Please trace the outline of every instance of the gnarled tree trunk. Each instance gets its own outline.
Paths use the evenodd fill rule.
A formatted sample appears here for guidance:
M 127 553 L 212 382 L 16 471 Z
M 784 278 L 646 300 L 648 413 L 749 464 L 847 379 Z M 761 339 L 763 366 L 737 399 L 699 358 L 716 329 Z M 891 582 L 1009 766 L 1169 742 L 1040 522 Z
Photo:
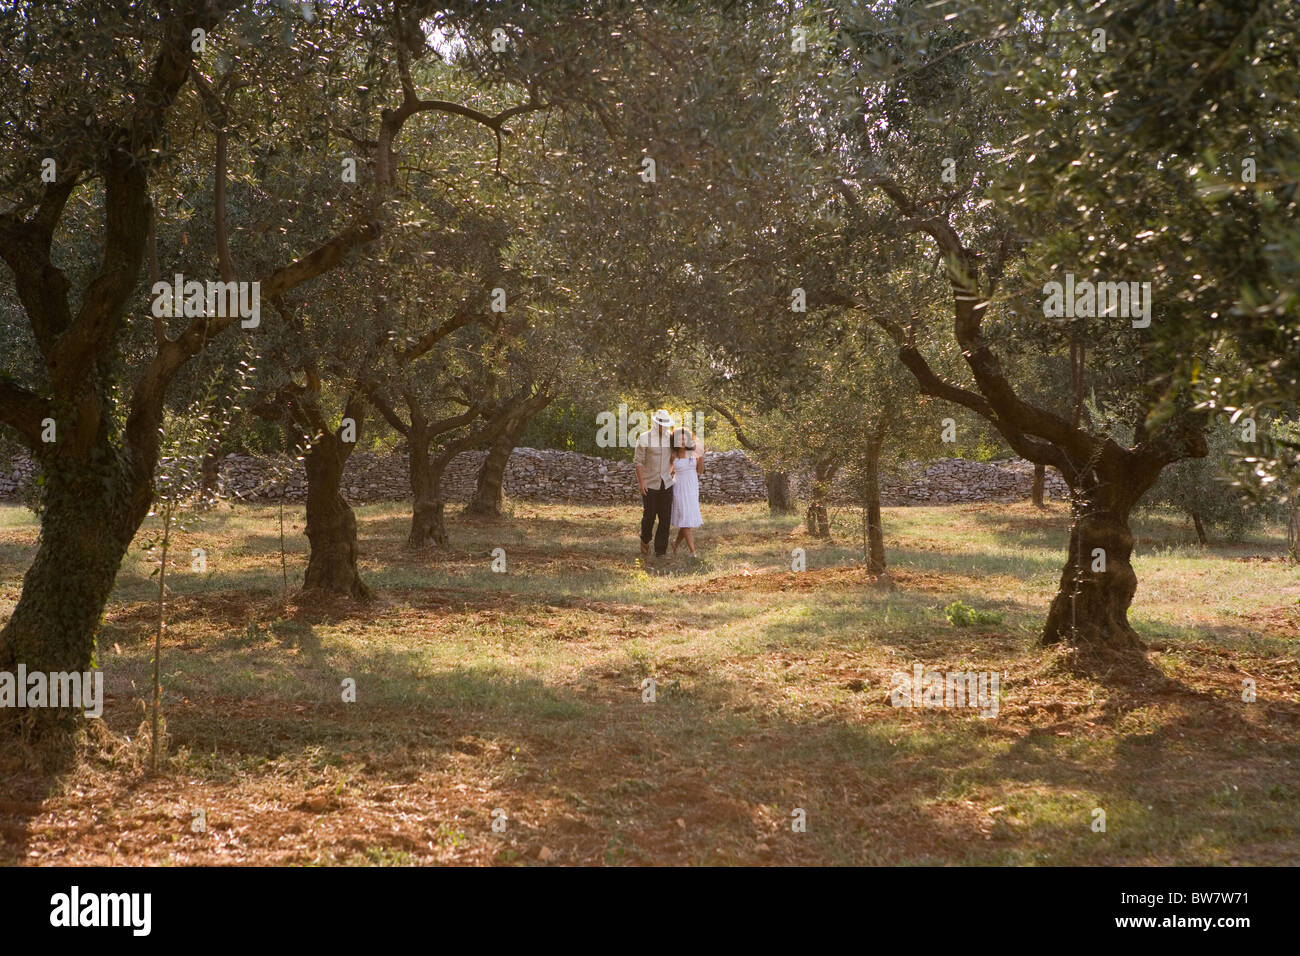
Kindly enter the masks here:
M 353 446 L 333 434 L 325 434 L 317 440 L 305 456 L 305 467 L 307 479 L 306 534 L 310 543 L 310 553 L 304 580 L 304 590 L 321 590 L 367 601 L 374 595 L 361 578 L 357 565 L 358 551 L 357 525 L 354 512 L 342 495 L 341 483 L 344 467 Z
M 120 440 L 108 422 L 108 373 L 99 362 L 80 384 L 74 401 L 86 418 L 99 424 L 84 440 L 75 425 L 57 433 L 55 443 L 31 445 L 43 475 L 41 527 L 35 558 L 25 574 L 19 601 L 0 633 L 0 671 L 14 672 L 20 662 L 30 671 L 86 672 L 94 661 L 99 625 L 121 562 L 153 501 L 153 477 L 159 454 L 163 395 L 168 379 L 155 360 L 138 381 Z M 39 734 L 79 711 L 27 711 L 26 720 Z M 83 420 L 75 423 L 89 431 Z
M 1034 506 L 1040 508 L 1044 507 L 1045 473 L 1045 465 L 1039 463 L 1034 465 L 1033 476 L 1031 490 L 1031 501 Z
M 500 518 L 504 502 L 504 473 L 509 460 L 530 420 L 552 402 L 554 395 L 543 389 L 516 406 L 509 416 L 501 431 L 493 441 L 477 475 L 475 490 L 465 512 Z
M 1159 469 L 1142 468 L 1128 455 L 1092 469 L 1080 470 L 1087 485 L 1074 490 L 1075 521 L 1070 534 L 1068 557 L 1044 627 L 1042 642 L 1048 645 L 1063 642 L 1073 645 L 1129 650 L 1143 646 L 1126 616 L 1137 589 L 1137 577 L 1131 563 L 1134 540 L 1129 525 L 1131 510 L 1154 481 Z
M 20 662 L 30 671 L 86 671 L 94 655 L 94 639 L 118 569 L 139 521 L 129 519 L 129 497 L 118 492 L 127 480 L 121 469 L 111 465 L 99 468 L 49 468 L 45 473 L 41 529 L 35 558 L 25 574 L 19 602 L 0 634 L 0 671 L 13 672 Z
M 506 467 L 518 441 L 534 412 L 515 417 L 493 441 L 477 474 L 475 490 L 465 509 L 466 512 L 492 517 L 500 517 L 504 504 L 504 475 Z
M 410 448 L 410 478 L 413 500 L 411 527 L 406 545 L 414 550 L 428 546 L 446 548 L 448 541 L 445 520 L 445 504 L 442 494 L 441 484 L 445 463 L 430 458 L 429 452 L 431 439 L 424 428 L 417 424 L 413 426 L 408 436 Z
M 317 590 L 368 601 L 374 595 L 361 578 L 357 564 L 359 550 L 355 514 L 343 496 L 341 488 L 345 466 L 361 435 L 365 404 L 359 391 L 350 394 L 344 406 L 343 427 L 332 431 L 319 404 L 320 382 L 313 369 L 308 368 L 308 385 L 286 384 L 252 408 L 254 413 L 282 424 L 294 447 L 307 447 L 303 460 L 307 484 L 305 532 L 310 544 L 308 564 L 304 577 L 303 591 Z
M 157 444 L 152 435 L 146 435 L 133 461 L 115 454 L 106 430 L 102 427 L 86 457 L 74 455 L 41 463 L 44 476 L 40 533 L 36 555 L 24 576 L 20 599 L 0 633 L 0 671 L 15 673 L 20 663 L 30 672 L 84 672 L 92 668 L 100 622 L 122 560 L 150 505 Z M 0 711 L 0 723 L 7 713 L 21 718 L 36 736 L 58 726 L 69 727 L 80 709 Z
M 465 512 L 500 518 L 504 504 L 504 472 L 515 446 L 518 436 L 517 432 L 506 430 L 493 442 L 478 471 L 474 493 L 465 508 Z
M 765 471 L 764 476 L 769 512 L 773 516 L 789 514 L 794 511 L 795 507 L 788 473 L 777 471 Z

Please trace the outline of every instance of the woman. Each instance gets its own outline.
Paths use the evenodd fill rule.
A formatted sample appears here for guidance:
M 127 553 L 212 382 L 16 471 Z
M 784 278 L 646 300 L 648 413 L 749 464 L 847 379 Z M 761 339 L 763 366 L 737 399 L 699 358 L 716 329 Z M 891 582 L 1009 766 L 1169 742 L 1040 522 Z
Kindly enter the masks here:
M 672 438 L 671 471 L 674 477 L 670 525 L 679 529 L 672 549 L 674 556 L 682 540 L 686 541 L 692 557 L 697 557 L 693 530 L 703 525 L 699 508 L 699 484 L 698 477 L 703 471 L 703 447 L 697 448 L 693 433 L 684 426 L 674 431 Z

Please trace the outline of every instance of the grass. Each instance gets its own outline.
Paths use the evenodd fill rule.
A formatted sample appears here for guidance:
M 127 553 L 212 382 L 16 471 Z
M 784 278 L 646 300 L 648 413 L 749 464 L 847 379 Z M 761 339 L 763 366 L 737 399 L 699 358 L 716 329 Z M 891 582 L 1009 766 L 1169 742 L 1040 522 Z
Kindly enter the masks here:
M 835 515 L 835 542 L 812 542 L 795 519 L 771 519 L 760 505 L 708 507 L 698 563 L 685 557 L 648 570 L 639 561 L 632 508 L 518 504 L 503 522 L 451 517 L 452 552 L 406 553 L 403 504 L 358 508 L 365 578 L 381 595 L 373 606 L 294 599 L 282 607 L 274 508 L 245 506 L 212 514 L 180 537 L 162 661 L 169 763 L 157 777 L 145 772 L 153 587 L 149 555 L 129 553 L 100 633 L 107 699 L 103 723 L 74 767 L 52 778 L 0 764 L 0 861 L 12 863 L 391 865 L 432 864 L 1294 864 L 1300 862 L 1300 576 L 1275 533 L 1235 546 L 1200 548 L 1182 521 L 1157 515 L 1136 524 L 1138 592 L 1130 617 L 1150 647 L 1147 669 L 1134 675 L 1084 673 L 1035 641 L 1062 564 L 1068 518 L 1062 506 L 992 505 L 885 509 L 892 589 L 871 586 L 856 548 L 857 514 Z M 1000 671 L 999 712 L 890 707 L 891 675 L 918 663 L 943 671 Z M 16 602 L 37 529 L 27 511 L 0 507 L 0 618 Z M 306 549 L 299 512 L 289 533 L 291 585 L 300 584 Z M 207 573 L 188 571 L 190 548 L 206 549 Z M 806 548 L 807 571 L 791 572 L 791 551 Z M 493 548 L 507 552 L 506 573 L 491 571 Z M 1094 808 L 1106 811 L 1106 833 L 1092 831 Z M 1256 683 L 1257 701 L 1242 702 L 1244 679 Z M 347 678 L 356 682 L 356 703 L 342 701 Z M 797 809 L 806 814 L 806 833 L 791 830 Z M 655 680 L 655 702 L 642 700 L 645 679 Z

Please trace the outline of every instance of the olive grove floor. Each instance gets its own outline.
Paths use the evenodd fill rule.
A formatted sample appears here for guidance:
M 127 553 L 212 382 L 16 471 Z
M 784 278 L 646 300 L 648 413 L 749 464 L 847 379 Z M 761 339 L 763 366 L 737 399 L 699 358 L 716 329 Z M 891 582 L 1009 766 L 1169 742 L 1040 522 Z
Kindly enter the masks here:
M 77 762 L 54 773 L 33 771 L 31 753 L 0 751 L 0 863 L 175 864 L 1104 864 L 1300 864 L 1300 575 L 1274 532 L 1235 546 L 1198 547 L 1187 524 L 1173 515 L 1140 520 L 1135 564 L 1141 584 L 1130 616 L 1149 647 L 1145 665 L 1120 672 L 1084 671 L 1035 641 L 1061 566 L 1069 518 L 1063 506 L 993 505 L 886 509 L 884 522 L 893 588 L 873 586 L 859 565 L 859 514 L 836 512 L 834 543 L 809 540 L 796 519 L 771 519 L 758 504 L 706 508 L 700 562 L 680 558 L 647 570 L 640 563 L 632 508 L 520 504 L 500 523 L 451 517 L 451 553 L 403 551 L 407 517 L 401 503 L 359 508 L 364 575 L 380 596 L 372 606 L 295 597 L 283 604 L 277 512 L 272 506 L 224 508 L 196 519 L 174 546 L 162 663 L 168 753 L 159 774 L 148 772 L 148 700 L 156 603 L 155 555 L 132 548 L 98 639 L 107 695 L 104 718 L 84 733 Z M 893 674 L 924 669 L 1001 674 L 997 716 L 968 709 L 891 707 Z M 0 506 L 0 620 L 16 602 L 38 529 L 29 511 Z M 306 561 L 299 509 L 286 529 L 291 593 Z M 957 627 L 945 610 L 958 601 L 986 622 Z M 795 548 L 806 549 L 807 571 L 790 570 Z M 191 570 L 199 548 L 207 570 Z

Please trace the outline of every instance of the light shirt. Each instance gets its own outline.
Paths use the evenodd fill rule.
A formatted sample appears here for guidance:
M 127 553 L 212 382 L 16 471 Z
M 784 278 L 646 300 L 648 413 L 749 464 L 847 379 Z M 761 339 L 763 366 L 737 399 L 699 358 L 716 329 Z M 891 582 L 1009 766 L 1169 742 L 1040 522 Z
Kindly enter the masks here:
M 655 490 L 661 487 L 666 488 L 672 487 L 674 480 L 671 470 L 672 453 L 671 444 L 672 431 L 653 424 L 650 429 L 644 432 L 638 437 L 634 451 L 634 465 L 639 467 L 648 489 Z

